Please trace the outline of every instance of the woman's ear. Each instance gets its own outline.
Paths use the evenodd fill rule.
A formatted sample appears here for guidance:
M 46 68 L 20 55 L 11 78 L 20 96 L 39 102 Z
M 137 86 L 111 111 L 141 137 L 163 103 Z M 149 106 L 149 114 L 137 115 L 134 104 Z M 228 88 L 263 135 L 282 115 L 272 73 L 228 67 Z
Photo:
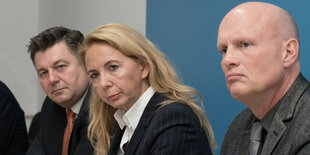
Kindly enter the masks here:
M 290 39 L 284 43 L 283 62 L 284 66 L 284 67 L 288 67 L 292 65 L 294 62 L 298 61 L 299 57 L 299 45 L 298 41 L 294 38 L 293 38 L 291 39 Z
M 138 60 L 139 64 L 142 74 L 140 75 L 142 75 L 142 79 L 145 79 L 149 74 L 149 66 L 146 60 L 144 59 L 140 59 Z

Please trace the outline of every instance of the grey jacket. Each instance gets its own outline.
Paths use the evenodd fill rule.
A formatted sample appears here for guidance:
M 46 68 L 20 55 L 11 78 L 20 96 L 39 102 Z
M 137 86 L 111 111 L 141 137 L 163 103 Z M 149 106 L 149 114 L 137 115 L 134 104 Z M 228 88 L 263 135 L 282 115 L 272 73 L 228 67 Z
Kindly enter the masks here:
M 281 104 L 277 110 L 268 133 L 265 140 L 262 150 L 261 154 L 264 155 L 283 155 L 310 154 L 310 93 L 309 82 L 300 73 L 298 77 L 292 86 L 287 93 L 281 100 Z M 240 113 L 233 121 L 229 127 L 224 138 L 221 148 L 221 155 L 249 155 L 249 141 L 252 127 L 255 118 L 252 112 L 247 108 Z

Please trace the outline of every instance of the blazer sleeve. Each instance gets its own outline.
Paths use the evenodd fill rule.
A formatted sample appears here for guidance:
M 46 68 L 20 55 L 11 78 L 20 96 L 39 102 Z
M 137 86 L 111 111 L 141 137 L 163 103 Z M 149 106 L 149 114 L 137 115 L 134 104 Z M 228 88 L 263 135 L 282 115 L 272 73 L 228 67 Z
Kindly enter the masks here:
M 7 155 L 23 155 L 26 151 L 29 145 L 26 126 L 25 122 L 24 113 L 22 109 L 20 107 L 15 97 L 14 96 L 4 83 L 0 82 L 0 132 L 1 136 L 0 141 L 0 154 Z
M 145 138 L 151 139 L 155 137 L 154 142 L 151 147 L 150 154 L 159 155 L 176 154 L 180 155 L 184 154 L 199 155 L 212 155 L 211 148 L 204 131 L 200 125 L 200 123 L 198 119 L 191 109 L 187 106 L 183 104 L 179 103 L 173 103 L 165 106 L 156 113 L 154 117 L 152 122 L 156 123 L 151 123 L 150 128 L 153 134 L 146 134 L 150 137 Z

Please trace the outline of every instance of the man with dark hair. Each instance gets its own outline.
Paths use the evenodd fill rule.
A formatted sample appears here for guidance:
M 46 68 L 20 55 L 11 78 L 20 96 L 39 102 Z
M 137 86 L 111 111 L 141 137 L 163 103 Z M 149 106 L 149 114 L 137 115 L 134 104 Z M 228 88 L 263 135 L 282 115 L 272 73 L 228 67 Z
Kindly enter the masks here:
M 56 155 L 60 154 L 65 155 L 78 155 L 76 154 L 85 155 L 93 153 L 93 149 L 87 137 L 88 119 L 88 111 L 90 91 L 89 88 L 89 80 L 85 71 L 80 61 L 77 53 L 78 49 L 84 38 L 81 32 L 63 27 L 52 27 L 31 38 L 30 43 L 28 46 L 28 51 L 37 72 L 41 86 L 47 95 L 42 107 L 40 117 L 40 130 L 27 152 L 28 155 L 41 155 L 47 154 Z
M 23 110 L 20 107 L 16 99 L 12 93 L 9 89 L 4 83 L 0 81 L 0 132 L 1 136 L 0 141 L 0 155 L 24 155 L 27 150 L 29 145 L 28 140 L 24 114 Z

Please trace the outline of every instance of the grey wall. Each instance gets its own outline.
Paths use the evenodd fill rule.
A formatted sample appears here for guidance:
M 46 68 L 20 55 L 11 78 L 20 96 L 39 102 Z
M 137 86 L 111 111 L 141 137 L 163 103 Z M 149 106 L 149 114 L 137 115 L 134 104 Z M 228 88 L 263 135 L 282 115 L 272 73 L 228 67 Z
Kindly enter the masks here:
M 99 26 L 107 23 L 116 22 L 122 23 L 132 27 L 144 34 L 145 32 L 146 4 L 146 0 L 93 0 L 89 1 L 83 0 L 39 0 L 39 30 L 43 30 L 50 27 L 55 25 L 59 25 L 66 26 L 71 28 L 78 29 L 84 33 L 88 33 L 92 30 Z
M 26 51 L 27 51 L 26 45 L 30 37 L 34 35 L 38 32 L 38 0 L 21 1 L 11 0 L 0 0 L 0 35 L 1 33 L 0 42 L 0 80 L 4 81 L 11 90 L 19 102 L 27 117 L 36 112 L 39 108 L 37 99 L 38 93 L 38 82 L 37 77 L 34 71 L 33 66 Z
M 81 0 L 29 0 L 25 1 L 7 0 L 2 0 L 0 3 L 0 34 L 2 35 L 0 39 L 0 79 L 6 83 L 18 100 L 26 115 L 27 125 L 29 125 L 33 115 L 40 110 L 45 96 L 38 81 L 37 75 L 29 56 L 26 47 L 31 37 L 48 28 L 54 26 L 65 26 L 71 28 L 80 30 L 85 35 L 97 27 L 104 24 L 114 22 L 125 24 L 134 28 L 145 35 L 146 0 L 93 0 L 89 1 Z

